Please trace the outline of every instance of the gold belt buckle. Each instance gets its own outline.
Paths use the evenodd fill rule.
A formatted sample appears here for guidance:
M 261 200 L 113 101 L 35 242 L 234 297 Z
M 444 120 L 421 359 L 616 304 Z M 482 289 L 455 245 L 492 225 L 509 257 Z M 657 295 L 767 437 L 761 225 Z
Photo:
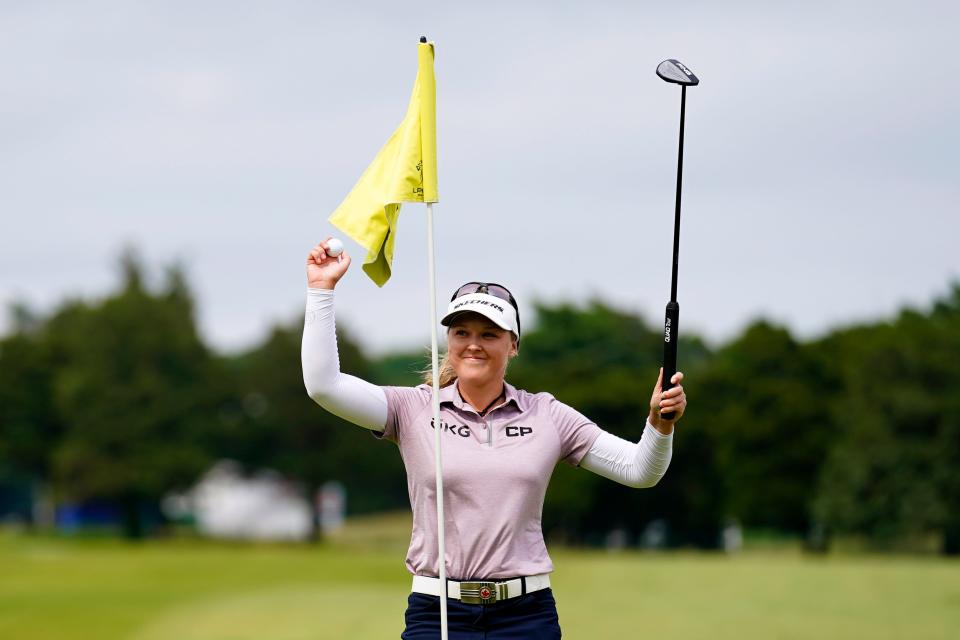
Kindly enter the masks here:
M 491 604 L 497 601 L 498 592 L 498 584 L 494 582 L 462 582 L 460 585 L 460 601 L 467 604 Z

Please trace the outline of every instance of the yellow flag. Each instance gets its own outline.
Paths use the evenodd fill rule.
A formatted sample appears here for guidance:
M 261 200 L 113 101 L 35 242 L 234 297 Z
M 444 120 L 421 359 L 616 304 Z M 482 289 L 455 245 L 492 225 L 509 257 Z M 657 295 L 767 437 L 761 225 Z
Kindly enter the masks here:
M 330 222 L 368 250 L 362 269 L 380 287 L 390 278 L 396 228 L 401 202 L 437 202 L 436 105 L 433 43 L 419 43 L 418 48 L 418 72 L 406 116 L 345 199 L 329 218 Z

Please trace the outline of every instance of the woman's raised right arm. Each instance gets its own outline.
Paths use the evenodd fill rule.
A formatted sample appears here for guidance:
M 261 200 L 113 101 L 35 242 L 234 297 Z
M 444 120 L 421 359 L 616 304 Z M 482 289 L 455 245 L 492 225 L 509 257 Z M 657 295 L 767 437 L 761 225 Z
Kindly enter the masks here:
M 350 258 L 345 252 L 336 258 L 327 255 L 325 241 L 318 244 L 307 257 L 308 293 L 301 353 L 304 382 L 308 395 L 326 410 L 350 422 L 375 431 L 384 431 L 387 418 L 387 399 L 382 388 L 340 371 L 336 336 L 334 310 L 334 288 L 349 266 Z

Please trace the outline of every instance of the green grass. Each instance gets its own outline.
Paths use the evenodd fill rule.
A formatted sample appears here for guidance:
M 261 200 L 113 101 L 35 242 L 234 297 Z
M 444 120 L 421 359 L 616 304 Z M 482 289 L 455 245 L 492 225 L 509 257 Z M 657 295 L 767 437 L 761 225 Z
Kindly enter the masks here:
M 0 638 L 7 640 L 79 639 L 178 640 L 295 640 L 319 638 L 398 638 L 409 581 L 403 562 L 407 517 L 355 521 L 338 539 L 318 546 L 223 544 L 188 539 L 129 544 L 116 541 L 0 536 Z M 960 632 L 960 562 L 931 557 L 831 556 L 813 559 L 792 551 L 747 552 L 736 556 L 689 553 L 615 553 L 554 550 L 554 589 L 565 637 L 572 638 L 811 638 L 956 638 Z

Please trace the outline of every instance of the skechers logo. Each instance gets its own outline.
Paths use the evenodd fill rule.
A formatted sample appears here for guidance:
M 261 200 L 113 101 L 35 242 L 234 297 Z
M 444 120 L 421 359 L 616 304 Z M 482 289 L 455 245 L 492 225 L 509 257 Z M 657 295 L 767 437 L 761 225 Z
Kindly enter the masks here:
M 484 300 L 468 300 L 459 303 L 455 305 L 453 309 L 456 310 L 464 306 L 481 305 L 493 307 L 502 313 L 504 312 L 504 307 L 492 302 Z
M 465 438 L 470 437 L 470 430 L 468 425 L 451 425 L 442 420 L 441 421 L 441 426 L 442 430 L 459 436 Z M 431 429 L 436 427 L 433 419 L 430 420 Z
M 511 425 L 506 427 L 505 432 L 508 437 L 515 437 L 524 436 L 532 433 L 532 428 L 516 425 Z

